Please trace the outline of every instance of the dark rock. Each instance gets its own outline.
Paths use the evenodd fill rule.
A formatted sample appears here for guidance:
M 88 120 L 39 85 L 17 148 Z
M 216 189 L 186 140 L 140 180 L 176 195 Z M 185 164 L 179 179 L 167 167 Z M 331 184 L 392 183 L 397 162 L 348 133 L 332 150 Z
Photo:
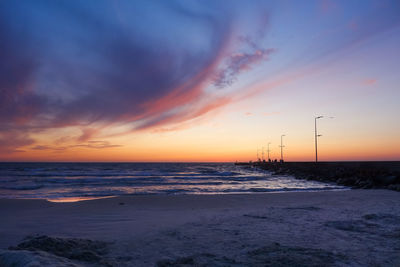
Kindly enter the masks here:
M 28 267 L 51 266 L 55 266 L 62 267 L 60 266 L 77 267 L 81 267 L 82 265 L 74 263 L 74 262 L 66 258 L 56 256 L 46 252 L 40 251 L 15 250 L 0 250 L 0 266 L 5 267 Z
M 270 162 L 253 164 L 254 167 L 269 171 L 274 175 L 285 175 L 289 174 L 294 176 L 298 179 L 315 180 L 325 182 L 335 182 L 339 184 L 355 188 L 386 188 L 400 191 L 400 187 L 396 186 L 400 183 L 400 162 L 320 162 L 316 163 L 312 162 Z
M 392 190 L 399 191 L 400 191 L 400 184 L 391 184 L 393 185 L 389 185 L 388 188 Z
M 101 261 L 101 257 L 94 252 L 90 251 L 80 251 L 78 252 L 74 252 L 68 255 L 70 256 L 66 258 L 68 258 L 73 259 L 81 261 L 93 262 L 97 262 Z
M 366 181 L 361 181 L 358 185 L 359 189 L 360 188 L 368 189 L 373 188 L 374 185 L 373 185 L 372 181 L 368 180 Z
M 65 238 L 51 237 L 43 235 L 44 236 L 28 237 L 21 243 L 14 247 L 8 249 L 13 250 L 44 251 L 60 257 L 76 260 L 94 263 L 98 263 L 103 262 L 103 257 L 100 255 L 104 255 L 106 252 L 107 243 L 98 241 L 94 241 L 86 239 Z
M 397 181 L 397 177 L 393 175 L 389 176 L 378 177 L 378 183 L 384 185 L 389 185 L 395 183 Z

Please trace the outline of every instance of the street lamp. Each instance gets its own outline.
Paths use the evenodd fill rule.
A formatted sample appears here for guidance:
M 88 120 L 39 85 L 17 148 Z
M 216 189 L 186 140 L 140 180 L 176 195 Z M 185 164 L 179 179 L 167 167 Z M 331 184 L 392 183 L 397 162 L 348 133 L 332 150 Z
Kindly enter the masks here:
M 262 147 L 262 160 L 264 163 L 264 147 Z
M 257 147 L 257 161 L 261 160 L 259 158 L 259 149 Z
M 320 119 L 325 117 L 323 116 L 318 116 L 316 117 L 315 118 L 315 162 L 318 162 L 318 137 L 323 136 L 319 134 L 318 135 L 317 128 L 317 119 Z M 335 117 L 329 117 L 328 118 L 332 119 Z
M 283 143 L 283 137 L 286 135 L 281 135 L 281 146 L 280 144 L 281 152 L 281 162 L 283 162 L 283 146 L 284 148 Z
M 318 135 L 317 132 L 317 119 L 320 119 L 324 117 L 322 116 L 318 116 L 316 117 L 315 118 L 315 161 L 318 162 L 318 152 L 317 148 L 318 138 L 319 137 L 322 135 Z
M 270 162 L 270 152 L 269 145 L 272 143 L 269 142 L 267 146 L 268 146 L 267 150 L 268 154 L 268 162 Z

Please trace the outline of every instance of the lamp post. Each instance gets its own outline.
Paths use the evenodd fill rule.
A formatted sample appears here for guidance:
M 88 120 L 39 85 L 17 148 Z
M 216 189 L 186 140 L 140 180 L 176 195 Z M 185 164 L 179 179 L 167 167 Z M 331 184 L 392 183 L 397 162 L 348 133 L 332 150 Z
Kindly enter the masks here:
M 281 162 L 283 162 L 283 146 L 284 148 L 283 143 L 283 137 L 286 135 L 281 135 L 281 146 L 280 144 L 281 152 Z
M 269 145 L 272 143 L 269 142 L 267 146 L 268 158 L 268 162 L 270 162 L 270 152 Z
M 262 147 L 262 160 L 264 163 L 264 147 Z
M 318 135 L 317 132 L 317 119 L 320 119 L 324 117 L 322 116 L 319 116 L 315 117 L 315 161 L 318 162 L 318 150 L 317 146 L 318 142 L 318 137 L 322 136 L 320 135 Z
M 317 128 L 317 119 L 320 119 L 325 117 L 323 116 L 318 116 L 316 117 L 315 118 L 315 162 L 318 162 L 318 137 L 323 136 L 319 134 L 318 135 Z M 329 117 L 328 118 L 332 119 L 335 117 Z

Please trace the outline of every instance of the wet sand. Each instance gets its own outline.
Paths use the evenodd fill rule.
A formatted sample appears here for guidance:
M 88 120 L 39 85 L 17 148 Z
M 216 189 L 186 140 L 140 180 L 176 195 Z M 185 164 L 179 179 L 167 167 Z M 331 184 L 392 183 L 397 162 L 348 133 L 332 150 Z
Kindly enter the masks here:
M 386 190 L 348 190 L 344 191 L 272 193 L 225 195 L 157 195 L 119 197 L 69 203 L 53 203 L 43 200 L 0 200 L 0 266 L 29 266 L 49 264 L 63 266 L 200 266 L 360 266 L 400 266 L 400 192 Z

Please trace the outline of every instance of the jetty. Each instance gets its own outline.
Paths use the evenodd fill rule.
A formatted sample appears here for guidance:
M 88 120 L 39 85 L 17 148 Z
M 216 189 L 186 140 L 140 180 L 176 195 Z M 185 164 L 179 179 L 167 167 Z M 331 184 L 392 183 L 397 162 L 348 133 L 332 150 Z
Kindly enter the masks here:
M 333 182 L 338 184 L 355 188 L 363 188 L 367 189 L 374 188 L 383 188 L 400 191 L 400 161 L 365 161 L 343 162 L 281 162 L 273 161 L 271 162 L 265 161 L 236 162 L 235 165 L 242 166 L 247 166 L 261 169 L 269 171 L 276 175 L 292 175 L 298 179 L 315 180 L 325 182 Z

